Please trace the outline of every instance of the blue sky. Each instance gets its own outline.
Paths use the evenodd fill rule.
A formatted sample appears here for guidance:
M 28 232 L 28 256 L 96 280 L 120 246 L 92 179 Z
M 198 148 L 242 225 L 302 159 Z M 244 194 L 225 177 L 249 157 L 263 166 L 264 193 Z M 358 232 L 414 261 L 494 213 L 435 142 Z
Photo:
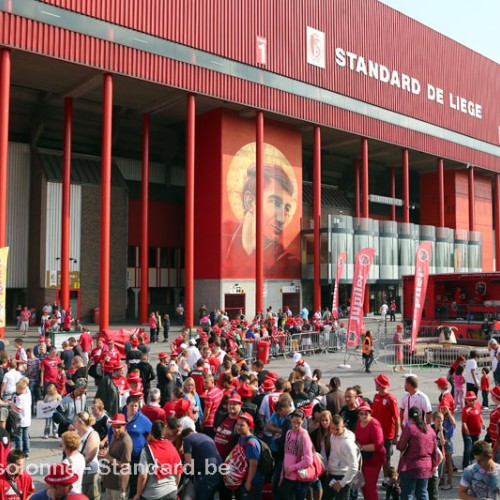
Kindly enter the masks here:
M 495 61 L 500 64 L 500 0 L 378 0 L 384 3 L 455 40 Z

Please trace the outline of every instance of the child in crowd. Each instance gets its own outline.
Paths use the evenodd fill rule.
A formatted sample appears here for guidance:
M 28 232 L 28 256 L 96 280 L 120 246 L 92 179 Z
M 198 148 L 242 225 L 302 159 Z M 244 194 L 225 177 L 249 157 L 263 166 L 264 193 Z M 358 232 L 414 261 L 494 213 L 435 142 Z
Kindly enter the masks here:
M 459 364 L 456 368 L 455 372 L 452 377 L 454 382 L 455 390 L 455 394 L 454 394 L 456 405 L 456 409 L 463 409 L 464 405 L 464 397 L 465 383 L 465 379 L 463 375 L 464 371 L 464 366 Z
M 481 371 L 481 380 L 480 384 L 482 396 L 482 405 L 483 409 L 489 409 L 489 398 L 490 382 L 489 373 L 490 371 L 488 367 L 484 367 Z
M 394 467 L 390 467 L 388 471 L 388 479 L 386 491 L 386 500 L 400 500 L 401 490 L 400 485 L 398 479 L 398 470 Z
M 453 470 L 453 437 L 456 425 L 455 419 L 449 407 L 446 403 L 441 403 L 439 406 L 439 410 L 442 414 L 444 418 L 442 426 L 446 433 L 447 438 L 444 444 L 445 458 L 444 463 L 443 480 L 446 474 L 447 475 L 447 479 L 442 487 L 443 490 L 449 490 L 452 488 Z
M 53 420 L 51 416 L 45 419 L 44 439 L 48 439 L 50 437 L 57 438 L 57 424 Z M 47 388 L 47 392 L 43 402 L 59 402 L 62 400 L 61 396 L 58 392 L 55 384 L 49 384 Z

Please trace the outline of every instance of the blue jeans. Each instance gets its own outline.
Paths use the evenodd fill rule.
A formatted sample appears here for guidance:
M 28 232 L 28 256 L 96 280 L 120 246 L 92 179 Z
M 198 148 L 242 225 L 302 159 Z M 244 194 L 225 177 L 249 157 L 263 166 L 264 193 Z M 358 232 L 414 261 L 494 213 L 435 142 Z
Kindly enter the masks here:
M 30 451 L 29 434 L 29 427 L 21 427 L 20 431 L 19 432 L 15 437 L 15 447 L 18 449 L 22 449 L 22 450 L 26 455 L 28 457 Z
M 400 475 L 401 496 L 401 500 L 427 500 L 429 499 L 427 487 L 428 487 L 428 479 L 422 479 L 410 478 L 407 471 L 403 471 Z
M 479 436 L 466 435 L 462 433 L 464 443 L 463 460 L 462 465 L 464 470 L 468 466 L 473 462 L 472 449 L 473 445 L 479 438 Z
M 214 494 L 218 487 L 222 477 L 220 473 L 212 475 L 202 475 L 196 476 L 195 483 L 195 496 L 196 500 L 213 500 Z
M 295 500 L 305 500 L 308 491 L 310 486 L 310 482 L 292 481 L 284 478 L 281 487 L 281 498 L 293 498 L 293 493 L 295 493 Z

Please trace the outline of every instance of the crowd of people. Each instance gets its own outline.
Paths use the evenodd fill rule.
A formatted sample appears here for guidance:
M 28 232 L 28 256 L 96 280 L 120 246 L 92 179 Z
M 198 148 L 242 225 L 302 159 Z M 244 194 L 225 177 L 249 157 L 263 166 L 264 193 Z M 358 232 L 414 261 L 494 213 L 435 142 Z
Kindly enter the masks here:
M 500 472 L 499 457 L 500 387 L 489 388 L 489 371 L 479 374 L 474 350 L 467 360 L 459 356 L 446 376 L 435 381 L 440 393 L 434 409 L 428 396 L 419 389 L 418 379 L 411 374 L 404 379 L 404 396 L 398 400 L 391 390 L 391 379 L 382 373 L 373 378 L 373 386 L 362 388 L 359 384 L 344 388 L 340 377 L 332 377 L 325 386 L 320 369 L 312 369 L 300 353 L 294 353 L 289 375 L 282 377 L 267 368 L 261 360 L 245 358 L 244 346 L 258 338 L 272 339 L 277 329 L 272 315 L 248 321 L 244 318 L 230 321 L 222 316 L 211 321 L 209 314 L 192 338 L 186 329 L 153 361 L 146 333 L 133 334 L 123 346 L 101 336 L 94 338 L 86 331 L 65 341 L 59 350 L 50 343 L 51 336 L 40 336 L 34 349 L 24 349 L 24 336 L 15 339 L 16 354 L 0 353 L 0 396 L 5 405 L 0 409 L 0 491 L 9 499 L 64 499 L 71 491 L 71 498 L 100 499 L 103 491 L 108 499 L 213 499 L 216 493 L 221 500 L 271 498 L 352 499 L 361 493 L 366 500 L 379 498 L 377 486 L 381 473 L 386 499 L 437 499 L 440 491 L 458 487 L 457 498 L 496 498 L 500 493 Z M 63 456 L 61 463 L 52 466 L 45 478 L 47 489 L 34 494 L 33 481 L 23 467 L 30 452 L 29 428 L 39 400 L 54 412 L 46 418 L 44 439 L 61 439 Z M 464 450 L 460 485 L 453 484 L 456 413 L 460 409 Z M 287 316 L 281 323 L 286 329 L 304 327 L 308 318 Z M 490 413 L 487 435 L 484 409 L 476 399 L 481 389 L 484 407 L 489 407 L 488 396 L 497 407 Z M 498 345 L 490 341 L 491 363 L 498 359 Z M 87 400 L 88 383 L 97 385 L 95 399 Z M 335 318 L 312 318 L 324 327 L 335 322 Z M 395 446 L 401 454 L 397 465 L 392 457 Z

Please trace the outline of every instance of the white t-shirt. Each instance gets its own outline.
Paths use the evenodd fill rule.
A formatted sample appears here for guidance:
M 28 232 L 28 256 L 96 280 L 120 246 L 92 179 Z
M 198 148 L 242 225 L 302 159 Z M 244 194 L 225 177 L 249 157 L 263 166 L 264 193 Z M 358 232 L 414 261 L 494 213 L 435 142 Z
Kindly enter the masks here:
M 12 394 L 16 392 L 16 386 L 17 382 L 24 376 L 18 371 L 14 369 L 10 369 L 4 376 L 3 381 L 6 385 L 5 386 L 4 394 Z
M 402 424 L 407 425 L 409 422 L 408 413 L 409 409 L 415 406 L 421 410 L 424 418 L 424 414 L 432 412 L 432 406 L 428 397 L 426 394 L 418 390 L 412 395 L 407 392 L 403 395 L 400 401 L 400 409 L 404 410 L 403 420 Z
M 476 376 L 476 380 L 478 380 L 478 376 L 477 372 L 478 370 L 478 366 L 477 362 L 475 358 L 471 359 L 468 359 L 466 362 L 464 372 L 465 379 L 466 383 L 473 384 L 475 383 L 474 379 L 471 373 L 473 369 Z
M 78 474 L 78 479 L 74 484 L 71 491 L 73 495 L 77 493 L 82 494 L 82 482 L 86 464 L 85 463 L 85 458 L 82 453 L 78 452 L 78 453 L 66 459 L 62 462 L 71 466 L 73 473 Z
M 21 427 L 31 427 L 32 413 L 31 414 L 32 399 L 31 394 L 28 390 L 26 393 L 20 395 L 16 394 L 13 398 L 13 403 L 19 410 L 20 423 Z
M 497 356 L 498 352 L 498 347 L 495 349 L 490 349 L 489 352 L 491 364 L 491 370 L 494 372 L 498 364 L 498 360 Z

